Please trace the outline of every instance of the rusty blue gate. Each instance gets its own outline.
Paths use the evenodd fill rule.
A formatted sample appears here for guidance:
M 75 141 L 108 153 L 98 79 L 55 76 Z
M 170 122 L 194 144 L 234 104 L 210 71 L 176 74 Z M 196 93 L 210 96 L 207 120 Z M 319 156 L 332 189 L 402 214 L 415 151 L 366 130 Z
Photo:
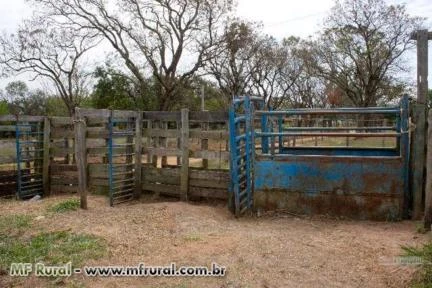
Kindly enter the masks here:
M 234 100 L 230 110 L 231 196 L 231 205 L 237 217 L 253 209 L 282 210 L 302 214 L 324 214 L 358 219 L 395 220 L 408 216 L 411 197 L 409 189 L 408 165 L 409 161 L 409 100 L 405 95 L 398 106 L 390 107 L 316 109 L 296 109 L 277 111 L 266 109 L 262 100 L 252 97 L 244 97 Z

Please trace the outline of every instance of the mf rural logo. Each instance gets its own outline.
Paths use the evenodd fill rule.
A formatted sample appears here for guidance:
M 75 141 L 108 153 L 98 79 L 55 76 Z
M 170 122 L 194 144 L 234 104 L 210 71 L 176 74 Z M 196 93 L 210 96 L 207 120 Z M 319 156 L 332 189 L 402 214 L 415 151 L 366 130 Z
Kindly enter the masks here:
M 72 262 L 68 263 L 63 265 L 55 266 L 49 266 L 42 263 L 38 263 L 34 264 L 30 263 L 12 263 L 10 267 L 10 276 L 17 276 L 24 277 L 28 276 L 32 274 L 39 277 L 68 277 L 75 273 L 81 273 L 81 269 L 72 269 Z

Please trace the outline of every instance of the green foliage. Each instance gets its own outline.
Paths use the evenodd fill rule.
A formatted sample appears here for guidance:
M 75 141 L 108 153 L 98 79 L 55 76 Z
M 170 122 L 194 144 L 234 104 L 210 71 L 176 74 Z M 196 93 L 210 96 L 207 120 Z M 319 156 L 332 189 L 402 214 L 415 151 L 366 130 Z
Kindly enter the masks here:
M 8 84 L 5 89 L 6 91 L 6 97 L 8 101 L 9 106 L 8 110 L 13 114 L 38 115 L 45 115 L 47 111 L 47 96 L 45 92 L 39 89 L 35 90 L 30 90 L 25 82 L 21 81 L 13 81 Z
M 0 115 L 4 115 L 9 114 L 8 104 L 7 101 L 3 100 L 1 101 L 0 102 Z
M 65 231 L 57 231 L 59 232 L 41 233 L 28 239 L 7 236 L 2 238 L 2 245 L 0 245 L 0 267 L 7 269 L 11 263 L 15 263 L 19 262 L 30 263 L 43 262 L 50 265 L 59 264 L 64 264 L 71 262 L 74 267 L 81 265 L 84 260 L 93 259 L 97 259 L 103 256 L 106 251 L 106 244 L 100 239 L 94 236 L 82 234 L 75 234 Z
M 48 97 L 46 104 L 47 105 L 46 110 L 48 116 L 59 116 L 68 117 L 69 115 L 68 110 L 61 98 L 57 97 Z
M 63 213 L 71 211 L 75 211 L 79 209 L 80 207 L 80 201 L 77 199 L 71 199 L 55 204 L 55 205 L 48 208 L 49 213 L 50 212 L 59 213 Z
M 139 87 L 125 74 L 112 68 L 108 65 L 105 67 L 97 67 L 94 73 L 94 76 L 97 81 L 92 94 L 92 104 L 94 108 L 101 109 L 133 110 L 141 109 L 142 110 L 154 110 L 156 97 L 150 79 L 145 87 Z
M 31 216 L 27 215 L 9 215 L 5 216 L 1 216 L 0 219 L 0 239 L 7 236 L 13 235 L 17 235 L 22 234 L 25 230 L 25 229 L 30 227 L 31 223 Z
M 101 258 L 106 252 L 106 243 L 101 239 L 94 236 L 82 234 L 75 234 L 65 231 L 61 231 L 46 233 L 40 233 L 31 237 L 23 236 L 26 231 L 31 228 L 31 215 L 8 215 L 6 216 L 0 216 L 0 269 L 7 270 L 11 263 L 23 262 L 30 263 L 35 263 L 41 261 L 47 264 L 65 264 L 71 261 L 74 266 L 80 265 L 84 260 Z
M 417 257 L 421 258 L 423 262 L 421 270 L 417 274 L 412 284 L 412 287 L 421 288 L 432 288 L 432 242 L 427 244 L 420 248 L 414 247 L 401 247 L 404 252 L 404 256 L 413 257 Z

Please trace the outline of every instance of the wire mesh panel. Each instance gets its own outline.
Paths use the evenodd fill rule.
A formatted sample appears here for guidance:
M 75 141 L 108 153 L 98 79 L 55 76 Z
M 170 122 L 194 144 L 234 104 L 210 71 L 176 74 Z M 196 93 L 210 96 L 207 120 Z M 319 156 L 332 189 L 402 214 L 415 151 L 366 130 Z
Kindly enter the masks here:
M 110 205 L 112 206 L 133 200 L 135 187 L 134 150 L 134 138 L 136 130 L 135 124 L 136 126 L 135 118 L 117 118 L 111 115 L 109 122 L 108 161 L 109 159 L 109 185 Z
M 43 122 L 28 122 L 16 121 L 16 136 L 17 170 L 18 174 L 17 181 L 17 198 L 25 200 L 33 197 L 37 195 L 43 196 Z

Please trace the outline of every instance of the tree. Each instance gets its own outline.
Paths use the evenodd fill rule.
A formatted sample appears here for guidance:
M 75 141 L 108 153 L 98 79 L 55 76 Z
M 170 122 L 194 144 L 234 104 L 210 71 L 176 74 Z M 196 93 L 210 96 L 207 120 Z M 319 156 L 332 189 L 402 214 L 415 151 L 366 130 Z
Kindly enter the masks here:
M 231 7 L 231 0 L 117 0 L 109 2 L 101 0 L 32 0 L 42 6 L 46 12 L 57 17 L 64 17 L 62 21 L 67 22 L 80 29 L 95 31 L 104 37 L 118 53 L 135 79 L 137 85 L 142 91 L 146 90 L 148 71 L 159 84 L 159 102 L 158 106 L 160 110 L 167 110 L 179 95 L 179 89 L 186 84 L 208 60 L 213 55 L 208 51 L 214 48 L 218 30 L 217 25 L 221 23 Z
M 215 50 L 215 57 L 210 58 L 205 68 L 208 72 L 216 81 L 220 90 L 224 94 L 227 104 L 235 97 L 241 96 L 248 93 L 252 84 L 252 74 L 254 69 L 252 66 L 257 62 L 253 63 L 252 58 L 255 57 L 261 44 L 260 37 L 261 37 L 258 25 L 254 23 L 242 21 L 238 19 L 234 19 L 226 24 L 224 33 L 221 36 L 219 42 L 221 43 Z
M 354 105 L 364 107 L 376 105 L 383 97 L 387 97 L 388 100 L 400 96 L 404 88 L 404 82 L 397 76 L 408 70 L 403 59 L 404 52 L 412 48 L 413 44 L 410 40 L 410 34 L 421 25 L 423 19 L 409 16 L 404 5 L 386 5 L 385 0 L 347 0 L 343 2 L 337 1 L 331 13 L 318 40 L 309 42 L 309 52 L 306 58 L 308 65 L 316 76 L 321 77 L 337 86 Z
M 299 96 L 298 91 L 293 90 L 300 77 L 304 71 L 303 63 L 301 59 L 298 55 L 300 39 L 295 37 L 290 37 L 282 40 L 282 43 L 277 42 L 273 37 L 268 36 L 264 36 L 258 49 L 252 60 L 253 64 L 252 79 L 252 91 L 258 96 L 262 97 L 266 101 L 267 105 L 275 109 L 279 108 L 283 105 L 292 107 L 296 107 L 297 97 Z
M 34 19 L 24 21 L 18 30 L 16 34 L 4 35 L 0 37 L 0 64 L 5 72 L 9 74 L 15 74 L 30 73 L 35 79 L 42 78 L 49 80 L 51 84 L 55 87 L 58 94 L 65 104 L 70 115 L 73 115 L 75 107 L 79 106 L 81 100 L 86 94 L 88 75 L 84 72 L 83 65 L 80 61 L 84 54 L 90 49 L 96 45 L 97 41 L 94 34 L 76 30 L 72 28 L 58 25 L 49 18 L 32 18 Z
M 5 89 L 6 91 L 5 95 L 6 101 L 8 105 L 8 109 L 12 114 L 19 115 L 37 115 L 35 116 L 45 115 L 47 110 L 47 96 L 42 90 L 38 90 L 30 91 L 26 83 L 22 81 L 14 81 L 7 84 Z
M 135 87 L 135 83 L 128 77 L 124 74 L 108 66 L 109 67 L 97 67 L 94 73 L 94 77 L 97 82 L 94 87 L 92 95 L 92 102 L 94 107 L 100 109 L 110 109 L 127 110 L 137 108 L 144 110 L 149 107 L 142 107 L 139 95 L 137 95 L 137 87 Z

